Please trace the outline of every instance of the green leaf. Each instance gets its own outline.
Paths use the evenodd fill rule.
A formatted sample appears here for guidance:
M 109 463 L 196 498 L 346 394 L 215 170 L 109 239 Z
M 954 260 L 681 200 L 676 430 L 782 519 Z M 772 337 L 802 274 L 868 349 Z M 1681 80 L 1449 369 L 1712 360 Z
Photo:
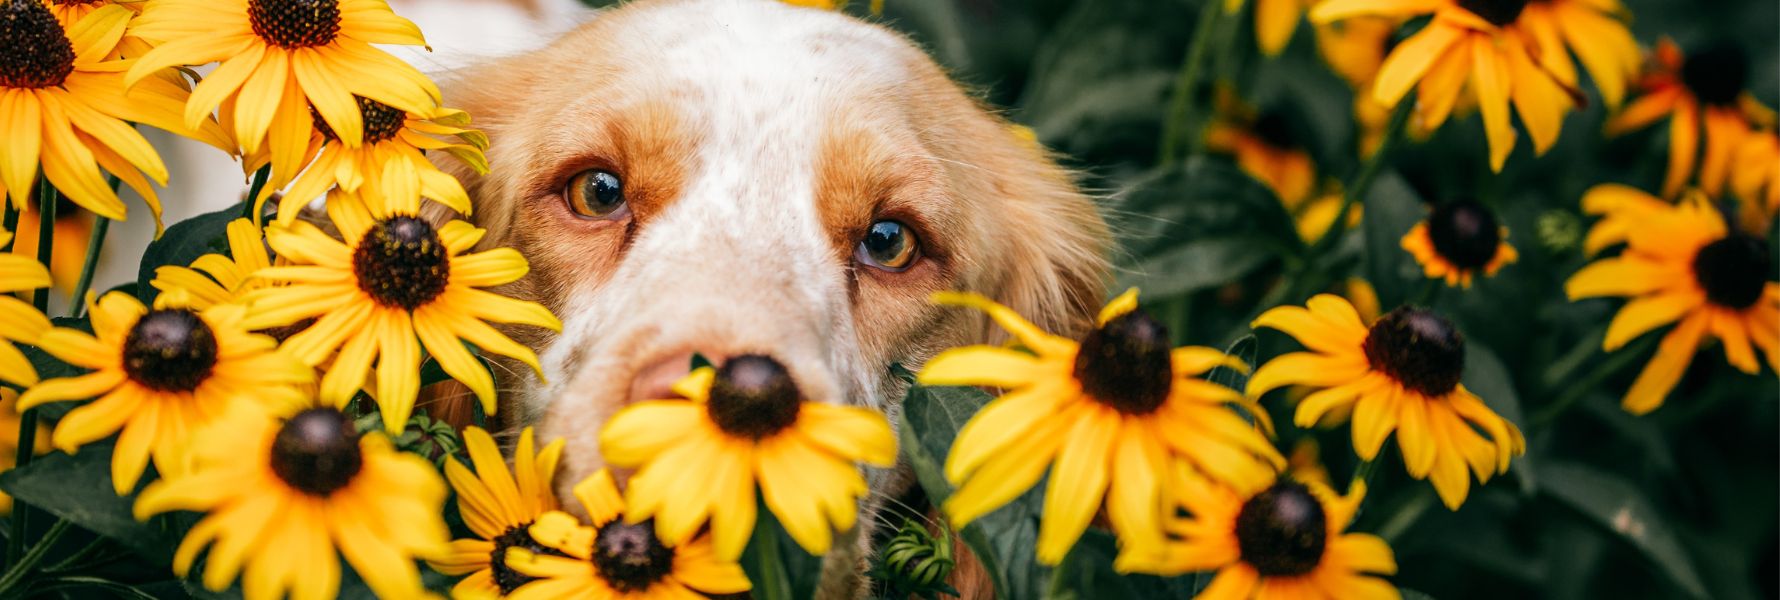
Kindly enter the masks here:
M 1301 247 L 1294 221 L 1270 190 L 1226 160 L 1195 156 L 1179 165 L 1154 169 L 1127 184 L 1106 209 L 1119 234 L 1120 247 L 1129 258 L 1120 262 L 1130 264 L 1175 252 L 1184 245 L 1220 238 L 1256 238 L 1269 241 L 1274 252 Z
M 1365 200 L 1362 224 L 1366 262 L 1367 277 L 1377 292 L 1382 308 L 1395 307 L 1408 300 L 1423 276 L 1412 256 L 1401 248 L 1401 239 L 1418 222 L 1427 215 L 1421 198 L 1398 173 L 1387 169 L 1379 175 Z
M 1659 514 L 1641 491 L 1618 477 L 1582 464 L 1548 460 L 1540 467 L 1541 491 L 1558 501 L 1571 507 L 1639 550 L 1687 594 L 1696 598 L 1708 597 L 1703 582 L 1670 526 Z
M 27 466 L 0 474 L 0 488 L 19 500 L 115 541 L 160 564 L 168 564 L 180 536 L 172 530 L 172 517 L 157 517 L 147 522 L 136 521 L 131 510 L 135 495 L 120 497 L 113 492 L 111 476 L 112 446 L 108 443 L 85 446 L 73 455 L 56 452 L 37 457 Z M 144 482 L 153 475 L 145 474 Z
M 1510 373 L 1495 353 L 1488 347 L 1474 340 L 1466 346 L 1466 362 L 1462 378 L 1463 384 L 1500 416 L 1524 431 L 1526 422 Z M 1533 469 L 1528 456 L 1524 455 L 1512 461 L 1510 469 L 1516 476 L 1524 494 L 1533 494 L 1536 490 Z
M 1035 561 L 1038 519 L 1042 505 L 1042 482 L 1018 499 L 963 528 L 958 533 L 990 574 L 999 598 L 1037 598 L 1045 586 L 1044 570 Z M 944 461 L 960 427 L 993 398 L 976 388 L 911 386 L 903 405 L 901 429 L 903 438 L 902 451 L 916 474 L 918 481 L 937 507 L 954 491 L 943 475 Z
M 1059 568 L 1065 569 L 1060 584 L 1074 598 L 1085 600 L 1107 598 L 1189 598 L 1194 594 L 1195 578 L 1193 574 L 1166 578 L 1149 575 L 1117 573 L 1112 566 L 1117 555 L 1117 540 L 1111 532 L 1091 527 L 1083 535 Z
M 1141 288 L 1148 299 L 1159 299 L 1174 297 L 1233 282 L 1279 257 L 1281 248 L 1277 243 L 1259 236 L 1234 236 L 1194 240 L 1155 254 L 1126 269 L 1114 289 L 1122 289 L 1134 286 Z
M 1406 588 L 1400 588 L 1399 592 L 1403 600 L 1435 600 L 1434 597 L 1426 593 Z
M 763 600 L 787 600 L 797 598 L 813 598 L 822 566 L 822 559 L 805 551 L 785 530 L 763 501 L 757 499 L 757 517 L 755 527 L 740 562 L 754 586 L 753 595 Z
M 139 267 L 137 293 L 139 298 L 145 303 L 150 303 L 159 292 L 149 284 L 154 278 L 156 268 L 167 265 L 188 266 L 200 256 L 210 253 L 229 254 L 227 242 L 227 224 L 244 214 L 244 207 L 240 202 L 220 210 L 196 216 L 174 224 L 167 229 L 160 238 L 150 243 L 144 253 Z

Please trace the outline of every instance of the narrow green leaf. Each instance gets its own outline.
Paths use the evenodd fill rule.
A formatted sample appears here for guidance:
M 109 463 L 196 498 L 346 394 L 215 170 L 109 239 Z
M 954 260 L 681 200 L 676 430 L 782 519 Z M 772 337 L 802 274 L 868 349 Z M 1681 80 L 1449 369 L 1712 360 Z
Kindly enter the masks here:
M 1670 527 L 1641 491 L 1618 477 L 1582 464 L 1548 460 L 1540 467 L 1541 491 L 1558 501 L 1571 507 L 1639 550 L 1688 595 L 1697 598 L 1707 597 L 1704 585 L 1684 548 Z
M 227 226 L 229 222 L 241 217 L 244 211 L 244 204 L 238 203 L 214 212 L 204 214 L 181 221 L 167 228 L 160 238 L 150 243 L 143 254 L 138 273 L 137 292 L 139 299 L 146 303 L 151 302 L 159 292 L 148 283 L 155 278 L 155 269 L 165 265 L 187 266 L 202 255 L 210 253 L 228 254 L 227 237 Z

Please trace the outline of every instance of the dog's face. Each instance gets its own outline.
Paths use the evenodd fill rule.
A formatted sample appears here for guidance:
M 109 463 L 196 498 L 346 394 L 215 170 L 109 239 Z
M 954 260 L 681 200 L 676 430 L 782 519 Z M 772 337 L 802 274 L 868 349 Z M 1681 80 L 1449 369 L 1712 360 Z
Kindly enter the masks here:
M 540 351 L 546 379 L 507 379 L 502 417 L 508 426 L 536 423 L 542 437 L 568 440 L 559 482 L 569 485 L 602 466 L 597 439 L 602 423 L 629 402 L 666 397 L 696 352 L 715 362 L 743 354 L 768 355 L 787 367 L 804 397 L 816 401 L 880 406 L 889 411 L 902 390 L 890 367 L 896 362 L 913 368 L 944 347 L 987 340 L 990 329 L 978 314 L 931 305 L 930 293 L 971 289 L 999 299 L 1054 330 L 1079 328 L 1101 296 L 1105 227 L 1091 204 L 1043 154 L 962 93 L 923 53 L 897 34 L 840 15 L 761 0 L 691 0 L 632 4 L 605 13 L 543 50 L 466 71 L 446 95 L 469 110 L 490 135 L 493 175 L 465 178 L 478 203 L 474 220 L 491 231 L 485 246 L 514 246 L 530 259 L 532 272 L 508 292 L 544 303 L 563 320 L 560 336 L 520 338 Z

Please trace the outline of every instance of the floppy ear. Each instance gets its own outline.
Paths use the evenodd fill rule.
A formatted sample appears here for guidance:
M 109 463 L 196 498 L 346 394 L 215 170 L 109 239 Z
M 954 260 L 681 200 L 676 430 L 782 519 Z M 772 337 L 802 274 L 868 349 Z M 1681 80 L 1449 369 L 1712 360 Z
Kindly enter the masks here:
M 1105 296 L 1110 242 L 1108 227 L 1094 203 L 1075 186 L 1072 174 L 1057 164 L 1051 154 L 1035 141 L 1029 130 L 1000 119 L 973 105 L 973 116 L 952 120 L 951 151 L 971 168 L 954 169 L 953 184 L 979 207 L 979 232 L 985 248 L 978 289 L 1048 331 L 1072 337 L 1085 331 Z M 1000 328 L 985 322 L 984 340 L 1004 339 Z
M 1105 298 L 1110 240 L 1109 228 L 1092 200 L 1077 189 L 1071 173 L 1058 166 L 1049 152 L 1029 136 L 1030 130 L 1009 128 L 1003 142 L 1014 146 L 1012 161 L 990 171 L 998 180 L 995 188 L 1004 191 L 999 201 L 1005 215 L 1001 236 L 1009 245 L 1006 250 L 1007 273 L 996 299 L 1051 332 L 1073 337 L 1091 327 L 1093 318 Z
M 525 162 L 522 150 L 528 142 L 528 132 L 514 124 L 524 122 L 531 107 L 526 102 L 544 82 L 536 67 L 526 67 L 527 63 L 539 64 L 534 55 L 551 51 L 540 49 L 527 54 L 471 65 L 440 77 L 445 106 L 463 110 L 471 116 L 471 128 L 480 130 L 488 136 L 491 145 L 485 153 L 490 166 L 490 173 L 478 173 L 464 162 L 434 152 L 434 162 L 440 169 L 458 179 L 472 200 L 475 212 L 466 219 L 489 233 L 477 246 L 484 248 L 505 246 L 517 206 L 520 169 L 512 164 Z M 441 221 L 456 214 L 434 203 L 427 203 L 424 213 L 430 220 Z

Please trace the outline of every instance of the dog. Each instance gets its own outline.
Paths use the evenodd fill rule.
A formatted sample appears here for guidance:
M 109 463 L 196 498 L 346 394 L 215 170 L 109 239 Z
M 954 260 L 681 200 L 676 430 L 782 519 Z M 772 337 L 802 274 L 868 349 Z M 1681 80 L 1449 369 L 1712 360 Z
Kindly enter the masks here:
M 788 6 L 771 0 L 645 0 L 609 9 L 541 49 L 456 70 L 445 77 L 446 101 L 470 112 L 492 141 L 487 176 L 447 163 L 477 201 L 473 221 L 489 231 L 482 247 L 515 247 L 530 260 L 531 273 L 502 292 L 544 304 L 564 321 L 561 333 L 511 332 L 541 355 L 544 378 L 510 367 L 498 417 L 503 428 L 535 425 L 542 439 L 566 438 L 558 493 L 604 466 L 597 442 L 601 426 L 629 402 L 674 397 L 668 386 L 687 373 L 694 352 L 720 365 L 727 356 L 767 355 L 783 364 L 808 400 L 876 407 L 896 421 L 906 384 L 892 374 L 892 364 L 914 369 L 943 348 L 1005 339 L 980 313 L 932 305 L 934 291 L 980 291 L 1053 332 L 1072 336 L 1085 330 L 1105 292 L 1109 228 L 1066 168 L 951 80 L 916 44 L 892 30 L 831 11 Z M 904 467 L 870 475 L 872 491 L 855 532 L 825 558 L 819 597 L 857 597 L 863 593 L 874 505 L 914 485 Z M 959 588 L 989 592 L 981 582 Z

